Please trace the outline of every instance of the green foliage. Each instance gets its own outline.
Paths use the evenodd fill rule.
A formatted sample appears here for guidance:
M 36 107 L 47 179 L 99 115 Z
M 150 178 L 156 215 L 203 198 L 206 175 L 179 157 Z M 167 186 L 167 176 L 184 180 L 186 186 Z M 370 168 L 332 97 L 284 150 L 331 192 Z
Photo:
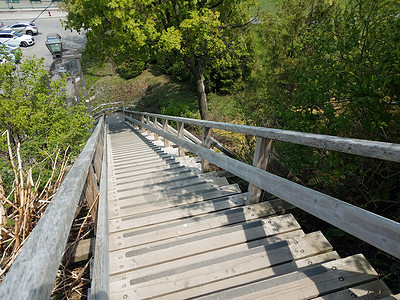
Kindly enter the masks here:
M 263 46 L 258 58 L 262 64 L 249 89 L 240 93 L 237 98 L 241 104 L 248 123 L 277 128 L 399 143 L 400 139 L 400 111 L 398 102 L 400 86 L 400 54 L 398 45 L 400 41 L 400 2 L 392 0 L 361 0 L 343 1 L 283 0 L 275 15 L 267 14 L 260 25 L 259 38 Z M 322 150 L 283 143 L 274 143 L 275 153 L 283 163 L 310 185 L 360 206 L 373 210 L 380 208 L 380 213 L 391 214 L 381 205 L 400 198 L 394 190 L 397 167 L 393 164 Z
M 21 159 L 25 163 L 25 167 L 34 165 L 45 159 L 56 149 L 64 150 L 68 147 L 75 153 L 79 152 L 85 139 L 88 135 L 91 127 L 91 122 L 84 105 L 66 106 L 67 96 L 65 92 L 66 78 L 56 81 L 50 81 L 48 71 L 44 70 L 43 59 L 29 58 L 20 64 L 16 71 L 8 64 L 0 65 L 0 133 L 8 131 L 11 139 L 11 146 L 15 149 L 19 143 L 21 147 Z M 10 168 L 4 159 L 1 163 L 2 179 L 12 178 Z M 6 139 L 4 135 L 1 141 L 0 156 L 7 157 Z
M 116 71 L 120 76 L 121 78 L 128 79 L 134 78 L 143 72 L 146 68 L 147 67 L 145 62 L 141 60 L 136 60 L 130 61 L 132 60 L 127 60 L 119 65 L 116 70 Z
M 134 61 L 161 61 L 165 63 L 170 58 L 169 69 L 179 67 L 182 61 L 198 85 L 200 106 L 206 107 L 206 100 L 202 82 L 209 67 L 213 65 L 214 71 L 219 64 L 222 68 L 213 73 L 227 81 L 223 85 L 232 86 L 227 78 L 234 79 L 243 78 L 242 66 L 249 62 L 249 56 L 245 53 L 248 49 L 246 45 L 247 30 L 244 29 L 250 18 L 247 12 L 250 6 L 255 5 L 255 0 L 200 1 L 194 0 L 163 1 L 99 0 L 94 4 L 90 1 L 65 0 L 62 5 L 63 9 L 69 13 L 64 24 L 69 28 L 91 30 L 87 32 L 87 47 L 88 51 L 107 58 L 111 58 L 119 64 L 123 63 L 127 60 Z M 231 64 L 237 65 L 230 70 Z

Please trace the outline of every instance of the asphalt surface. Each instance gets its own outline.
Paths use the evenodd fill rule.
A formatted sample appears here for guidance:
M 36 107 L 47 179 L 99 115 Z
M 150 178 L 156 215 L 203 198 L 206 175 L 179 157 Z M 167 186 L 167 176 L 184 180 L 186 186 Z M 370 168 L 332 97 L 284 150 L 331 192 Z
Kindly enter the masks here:
M 79 33 L 75 31 L 65 30 L 62 26 L 62 21 L 67 14 L 54 7 L 54 3 L 43 1 L 37 4 L 47 7 L 49 3 L 51 6 L 46 10 L 43 8 L 30 8 L 25 6 L 30 5 L 30 1 L 24 0 L 20 0 L 19 6 L 24 6 L 27 8 L 15 9 L 4 8 L 4 4 L 8 5 L 5 0 L 0 0 L 0 20 L 7 26 L 19 21 L 34 21 L 39 30 L 39 34 L 34 36 L 35 41 L 35 45 L 27 47 L 21 47 L 23 55 L 22 60 L 32 56 L 40 58 L 44 57 L 44 65 L 45 69 L 49 70 L 52 79 L 58 79 L 60 75 L 59 71 L 61 67 L 68 73 L 73 76 L 78 74 L 77 66 L 74 59 L 53 60 L 53 57 L 45 45 L 46 36 L 50 33 L 59 33 L 63 39 L 63 53 L 70 54 L 83 51 L 86 43 L 86 39 L 83 32 Z M 71 95 L 75 92 L 71 81 L 67 87 L 67 92 Z

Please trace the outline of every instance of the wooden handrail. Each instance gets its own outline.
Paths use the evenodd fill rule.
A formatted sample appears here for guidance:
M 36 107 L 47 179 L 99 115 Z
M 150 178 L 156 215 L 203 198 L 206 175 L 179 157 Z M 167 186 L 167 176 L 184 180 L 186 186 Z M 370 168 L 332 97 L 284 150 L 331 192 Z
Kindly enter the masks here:
M 35 299 L 39 300 L 49 299 L 66 245 L 68 237 L 78 204 L 83 192 L 89 204 L 95 202 L 99 192 L 98 187 L 98 180 L 104 173 L 101 169 L 104 153 L 103 149 L 104 141 L 104 117 L 102 117 L 78 158 L 73 165 L 46 210 L 29 237 L 0 286 L 0 299 Z
M 102 169 L 100 181 L 100 193 L 98 205 L 98 214 L 96 236 L 95 249 L 94 253 L 95 253 L 93 265 L 93 272 L 91 288 L 90 292 L 91 292 L 89 299 L 98 300 L 105 300 L 109 299 L 109 244 L 108 236 L 109 238 L 108 215 L 108 184 L 107 151 L 107 142 L 104 141 L 103 150 L 103 156 Z M 107 141 L 107 133 L 105 130 L 103 140 Z
M 201 126 L 205 128 L 215 128 L 248 134 L 263 138 L 267 138 L 334 150 L 371 157 L 396 161 L 400 161 L 400 145 L 387 143 L 351 139 L 289 131 L 206 121 L 166 116 L 165 115 L 151 114 L 133 111 L 125 111 L 125 119 L 129 122 L 151 131 L 185 149 L 237 176 L 260 188 L 339 228 L 384 251 L 400 259 L 400 224 L 394 221 L 349 204 L 340 200 L 275 175 L 256 167 L 218 153 L 180 137 L 130 117 L 126 114 L 139 115 L 142 121 L 144 116 L 151 117 L 155 116 L 159 119 Z
M 126 113 L 142 115 L 149 117 L 156 117 L 159 119 L 166 119 L 169 121 L 174 121 L 192 125 L 217 129 L 250 135 L 263 138 L 287 142 L 320 148 L 368 157 L 398 162 L 400 162 L 400 144 L 373 141 L 340 137 L 318 134 L 307 133 L 287 130 L 274 129 L 261 127 L 209 121 L 194 119 L 170 116 L 142 112 L 125 110 Z

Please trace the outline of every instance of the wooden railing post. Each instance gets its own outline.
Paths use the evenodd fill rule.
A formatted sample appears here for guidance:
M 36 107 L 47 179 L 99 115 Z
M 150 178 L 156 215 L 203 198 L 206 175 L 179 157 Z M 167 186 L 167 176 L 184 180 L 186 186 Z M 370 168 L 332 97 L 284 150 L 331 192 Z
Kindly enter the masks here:
M 146 116 L 146 124 L 149 126 L 151 126 L 151 123 L 150 116 Z M 151 134 L 151 130 L 149 129 L 147 129 L 147 134 L 150 135 Z
M 158 128 L 158 122 L 157 117 L 154 117 L 153 120 L 153 124 L 154 128 Z M 154 133 L 154 140 L 157 141 L 159 137 L 158 134 Z
M 141 119 L 141 123 L 144 123 L 145 121 L 144 115 L 142 114 L 140 115 Z M 145 131 L 144 127 L 140 126 L 141 132 L 144 133 Z
M 163 130 L 164 132 L 168 132 L 168 121 L 167 119 L 163 119 Z M 164 140 L 164 147 L 169 147 L 169 142 L 165 137 Z
M 177 134 L 179 138 L 184 138 L 184 123 L 182 122 L 177 122 Z M 185 151 L 183 147 L 179 146 L 178 147 L 178 153 L 179 157 L 183 157 L 185 155 Z
M 253 160 L 253 165 L 262 170 L 266 170 L 269 156 L 271 151 L 272 143 L 272 139 L 267 139 L 259 137 L 257 139 L 256 147 Z M 253 204 L 260 202 L 260 200 L 262 189 L 250 183 L 248 189 L 247 201 L 246 205 Z
M 207 127 L 202 127 L 202 146 L 208 149 L 210 148 L 211 144 L 211 132 L 212 132 L 211 128 Z M 210 171 L 210 165 L 208 161 L 202 158 L 202 172 L 205 173 Z

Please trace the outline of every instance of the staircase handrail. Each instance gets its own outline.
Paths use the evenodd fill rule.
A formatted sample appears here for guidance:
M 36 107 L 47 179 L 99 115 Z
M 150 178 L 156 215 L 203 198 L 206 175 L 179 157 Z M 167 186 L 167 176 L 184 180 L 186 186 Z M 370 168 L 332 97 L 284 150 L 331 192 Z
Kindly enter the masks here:
M 83 192 L 89 204 L 93 208 L 92 215 L 96 220 L 96 210 L 95 206 L 98 195 L 98 181 L 102 175 L 101 167 L 104 156 L 103 151 L 105 126 L 104 115 L 99 121 L 81 153 L 66 176 L 58 190 L 22 248 L 0 286 L 0 299 L 34 299 L 38 300 L 49 299 L 66 245 L 71 226 L 73 222 L 78 205 Z
M 335 198 L 268 172 L 259 167 L 259 157 L 254 159 L 253 166 L 211 150 L 207 146 L 207 133 L 209 128 L 235 132 L 256 136 L 258 145 L 264 140 L 276 140 L 316 147 L 364 156 L 400 162 L 400 144 L 354 139 L 268 128 L 217 122 L 170 116 L 129 110 L 125 110 L 125 119 L 129 122 L 146 129 L 164 138 L 233 174 L 247 181 L 251 184 L 268 192 L 331 224 L 400 259 L 400 223 L 378 215 Z M 129 116 L 130 115 L 137 116 L 140 120 L 152 118 L 178 122 L 178 135 L 172 134 L 152 125 L 147 124 Z M 187 124 L 201 126 L 203 131 L 202 146 L 183 138 L 183 124 Z M 259 149 L 259 154 L 264 152 Z

